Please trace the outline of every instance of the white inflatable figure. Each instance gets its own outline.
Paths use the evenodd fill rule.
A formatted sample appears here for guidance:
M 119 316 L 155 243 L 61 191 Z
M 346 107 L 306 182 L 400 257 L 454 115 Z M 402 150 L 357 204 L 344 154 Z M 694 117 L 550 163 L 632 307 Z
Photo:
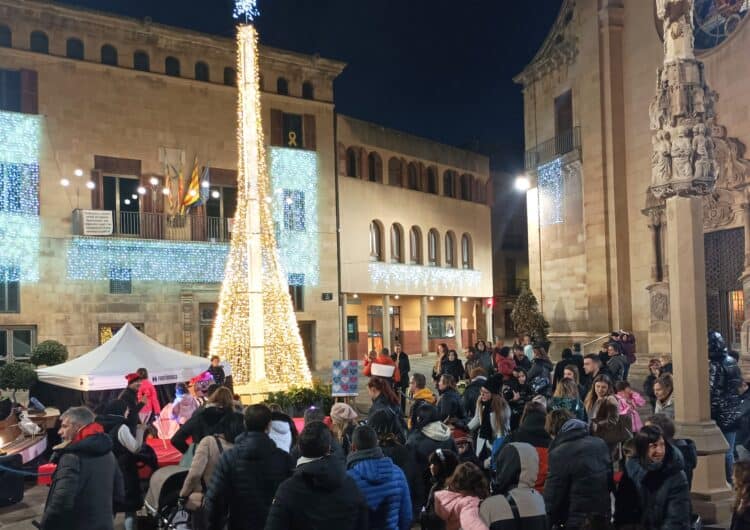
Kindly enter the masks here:
M 19 426 L 22 432 L 27 435 L 35 436 L 41 433 L 41 428 L 29 418 L 28 413 L 29 412 L 23 411 L 20 418 Z

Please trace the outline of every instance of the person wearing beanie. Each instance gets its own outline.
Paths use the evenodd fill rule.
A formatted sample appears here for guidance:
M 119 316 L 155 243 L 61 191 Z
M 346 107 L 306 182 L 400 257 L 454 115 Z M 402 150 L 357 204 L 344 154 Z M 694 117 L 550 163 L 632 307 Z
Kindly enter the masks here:
M 519 428 L 509 434 L 506 439 L 506 443 L 526 443 L 531 445 L 536 450 L 538 458 L 538 474 L 534 485 L 535 489 L 541 493 L 544 491 L 544 486 L 548 471 L 548 455 L 551 438 L 545 428 L 546 416 L 546 409 L 542 404 L 535 402 L 530 402 L 525 405 Z
M 515 442 L 505 445 L 497 456 L 494 467 L 496 471 L 493 482 L 493 490 L 495 494 L 482 501 L 479 508 L 480 516 L 489 528 L 522 528 L 526 530 L 545 530 L 549 528 L 544 500 L 542 496 L 534 487 L 538 472 L 539 464 L 537 452 L 530 444 Z M 511 504 L 511 500 L 515 505 L 515 509 Z M 516 518 L 514 511 L 518 514 Z
M 147 396 L 142 396 L 139 400 L 138 393 L 141 383 L 141 378 L 136 372 L 126 374 L 125 378 L 127 386 L 120 394 L 117 399 L 124 401 L 128 410 L 127 421 L 128 426 L 131 430 L 131 434 L 135 435 L 136 431 L 136 427 L 140 421 L 139 413 L 145 405 L 147 401 Z
M 100 424 L 112 440 L 112 451 L 117 461 L 124 483 L 124 498 L 115 501 L 114 508 L 115 513 L 125 512 L 125 530 L 132 530 L 136 529 L 136 513 L 143 504 L 137 465 L 138 460 L 136 455 L 140 452 L 143 442 L 145 427 L 142 423 L 137 425 L 135 437 L 131 432 L 128 422 L 129 411 L 127 403 L 121 399 L 116 399 L 106 405 L 104 412 L 96 418 L 96 423 Z
M 332 423 L 332 431 L 336 440 L 337 440 L 343 449 L 344 453 L 348 455 L 351 449 L 352 436 L 355 429 L 358 416 L 357 412 L 349 405 L 342 402 L 338 402 L 333 405 L 331 409 L 330 415 Z
M 511 411 L 509 405 L 500 394 L 502 387 L 502 375 L 496 374 L 485 380 L 480 390 L 480 395 L 475 408 L 475 413 L 468 425 L 470 431 L 478 431 L 476 440 L 475 455 L 488 467 L 493 445 L 497 439 L 504 437 L 510 432 Z
M 332 432 L 323 422 L 314 421 L 307 424 L 301 433 L 298 442 L 301 455 L 294 474 L 282 483 L 277 490 L 268 514 L 265 530 L 357 530 L 369 527 L 369 508 L 354 479 L 347 475 L 344 464 L 338 459 L 328 456 L 331 450 Z
M 368 426 L 358 426 L 353 433 L 352 450 L 347 459 L 347 474 L 353 479 L 364 496 L 369 509 L 370 529 L 375 530 L 410 530 L 413 514 L 409 488 L 403 471 L 386 456 L 378 444 L 378 436 L 374 429 Z
M 228 514 L 228 530 L 262 530 L 265 526 L 270 506 L 278 487 L 291 473 L 293 464 L 288 454 L 278 448 L 268 435 L 272 419 L 272 413 L 267 406 L 260 404 L 248 406 L 244 414 L 245 432 L 236 437 L 234 447 L 224 453 L 215 468 L 205 498 L 204 506 L 209 528 L 223 528 Z M 223 387 L 215 393 L 224 392 L 232 396 L 227 388 Z

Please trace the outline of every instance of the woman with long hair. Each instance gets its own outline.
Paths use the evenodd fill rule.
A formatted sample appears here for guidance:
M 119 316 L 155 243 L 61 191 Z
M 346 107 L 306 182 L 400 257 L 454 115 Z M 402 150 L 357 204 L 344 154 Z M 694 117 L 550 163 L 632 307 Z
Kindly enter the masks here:
M 351 406 L 342 402 L 333 404 L 330 413 L 331 423 L 332 421 L 331 429 L 335 438 L 341 445 L 345 454 L 349 455 L 354 430 L 357 424 L 358 414 Z
M 234 410 L 233 396 L 230 390 L 225 387 L 220 387 L 211 394 L 205 407 L 198 409 L 188 421 L 180 427 L 171 440 L 175 448 L 184 454 L 188 449 L 187 439 L 192 437 L 193 443 L 192 447 L 196 447 L 204 437 L 209 436 L 217 432 L 234 429 L 244 430 L 244 416 Z M 189 465 L 192 455 L 184 462 Z
M 745 530 L 750 528 L 750 461 L 739 461 L 734 464 L 733 473 L 733 487 L 735 494 L 735 500 L 733 508 L 730 530 Z
M 367 386 L 369 395 L 372 401 L 372 405 L 368 414 L 369 419 L 376 411 L 384 409 L 395 410 L 394 407 L 399 407 L 400 401 L 398 397 L 394 391 L 392 386 L 387 380 L 380 377 L 375 376 L 370 378 Z M 400 416 L 400 409 L 398 412 Z
M 660 376 L 661 366 L 661 361 L 657 358 L 653 358 L 649 360 L 648 367 L 648 372 L 649 374 L 644 381 L 643 388 L 645 396 L 649 399 L 652 409 L 655 405 L 656 399 L 653 388 L 657 378 Z
M 579 389 L 574 379 L 563 378 L 558 383 L 552 398 L 549 403 L 549 410 L 556 410 L 562 408 L 570 411 L 578 420 L 586 421 L 586 413 L 582 402 L 579 397 Z
M 527 374 L 529 382 L 530 382 L 537 378 L 547 378 L 551 383 L 552 379 L 553 365 L 547 353 L 543 347 L 539 346 L 533 346 L 533 357 L 531 363 L 532 365 Z
M 475 414 L 468 424 L 469 431 L 477 431 L 475 454 L 483 462 L 490 457 L 494 443 L 499 438 L 505 437 L 510 431 L 511 410 L 507 402 L 499 393 L 502 387 L 502 376 L 496 375 L 485 381 L 480 391 L 480 395 L 475 410 Z
M 436 385 L 439 378 L 442 373 L 442 365 L 445 360 L 447 360 L 449 351 L 446 343 L 440 343 L 437 348 L 437 356 L 432 372 L 432 377 Z
M 666 443 L 660 428 L 654 425 L 645 427 L 634 436 L 635 455 L 627 460 L 626 467 L 627 476 L 635 487 L 638 496 L 642 528 L 650 529 L 677 528 L 690 528 L 691 511 L 690 496 L 687 479 L 684 472 L 682 459 L 671 444 Z
M 438 449 L 428 456 L 429 470 L 432 483 L 426 502 L 420 514 L 419 520 L 422 530 L 441 530 L 445 527 L 442 520 L 435 512 L 435 494 L 445 488 L 445 482 L 453 473 L 460 462 L 457 454 L 449 450 Z
M 435 511 L 438 516 L 445 521 L 445 530 L 489 530 L 479 514 L 479 505 L 481 501 L 489 496 L 489 486 L 486 478 L 482 470 L 474 464 L 467 462 L 457 466 L 454 472 L 446 481 L 446 489 L 439 491 L 435 494 Z
M 585 410 L 590 420 L 594 418 L 602 401 L 609 398 L 617 405 L 614 386 L 610 377 L 605 374 L 599 374 L 594 379 L 588 394 L 584 402 Z

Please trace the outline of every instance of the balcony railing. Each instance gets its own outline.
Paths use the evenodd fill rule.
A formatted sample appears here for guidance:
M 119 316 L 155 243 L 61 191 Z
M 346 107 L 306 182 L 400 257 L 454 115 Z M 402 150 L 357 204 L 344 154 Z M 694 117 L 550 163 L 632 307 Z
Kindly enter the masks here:
M 526 151 L 525 156 L 525 170 L 535 170 L 540 166 L 560 156 L 581 148 L 580 127 L 575 127 L 572 129 L 564 132 Z
M 228 242 L 231 236 L 232 219 L 194 215 L 173 215 L 161 213 L 133 212 L 101 210 L 74 210 L 73 215 L 73 234 L 78 235 L 122 237 L 184 241 Z

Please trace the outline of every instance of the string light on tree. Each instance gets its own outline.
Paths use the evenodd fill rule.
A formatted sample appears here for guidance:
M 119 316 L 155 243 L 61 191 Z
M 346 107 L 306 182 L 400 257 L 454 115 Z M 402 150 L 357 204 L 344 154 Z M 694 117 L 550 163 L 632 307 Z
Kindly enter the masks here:
M 287 388 L 292 385 L 310 386 L 311 378 L 287 285 L 277 253 L 270 205 L 263 199 L 268 195 L 269 185 L 261 123 L 257 33 L 252 25 L 239 25 L 238 30 L 238 125 L 237 138 L 239 154 L 237 204 L 228 259 L 210 345 L 210 352 L 228 360 L 232 365 L 237 392 L 248 394 Z M 238 1 L 235 6 L 235 17 L 250 20 L 258 14 L 254 1 Z

